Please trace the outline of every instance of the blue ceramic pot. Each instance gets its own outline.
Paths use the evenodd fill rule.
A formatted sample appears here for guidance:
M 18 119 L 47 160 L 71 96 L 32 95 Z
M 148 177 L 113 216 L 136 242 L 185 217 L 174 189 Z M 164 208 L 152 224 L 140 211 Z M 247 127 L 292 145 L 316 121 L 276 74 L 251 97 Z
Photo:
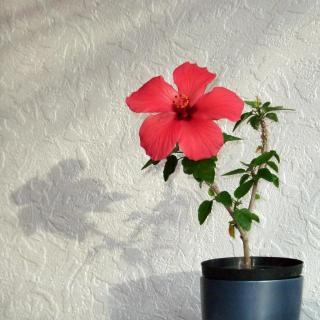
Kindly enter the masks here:
M 300 260 L 281 258 L 253 257 L 253 268 L 249 270 L 241 268 L 242 262 L 242 258 L 229 258 L 209 260 L 202 263 L 203 275 L 201 279 L 201 296 L 202 320 L 299 320 L 302 296 L 303 280 L 301 273 L 303 264 Z

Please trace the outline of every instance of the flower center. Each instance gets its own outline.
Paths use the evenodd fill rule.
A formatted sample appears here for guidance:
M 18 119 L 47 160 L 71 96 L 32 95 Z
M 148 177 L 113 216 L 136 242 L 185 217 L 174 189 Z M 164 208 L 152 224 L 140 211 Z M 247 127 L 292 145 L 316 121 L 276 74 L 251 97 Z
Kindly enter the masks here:
M 189 117 L 190 117 L 190 109 L 192 108 L 190 105 L 190 101 L 189 97 L 183 94 L 180 94 L 175 96 L 172 102 L 174 111 L 176 112 L 179 119 L 185 119 Z

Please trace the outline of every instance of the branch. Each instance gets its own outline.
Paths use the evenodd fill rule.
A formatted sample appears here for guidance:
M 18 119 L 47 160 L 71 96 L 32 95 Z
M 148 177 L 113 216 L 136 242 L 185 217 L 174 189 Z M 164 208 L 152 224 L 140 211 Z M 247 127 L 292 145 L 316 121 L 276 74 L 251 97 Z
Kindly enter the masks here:
M 218 195 L 220 192 L 220 190 L 216 183 L 212 183 L 214 184 L 209 185 L 210 189 L 216 194 Z M 233 220 L 234 218 L 234 213 L 231 207 L 229 207 L 225 206 L 226 209 L 229 213 L 232 218 Z
M 244 230 L 235 222 L 235 226 L 239 232 L 243 243 L 244 257 L 244 264 L 245 268 L 251 268 L 251 262 L 250 253 L 249 240 L 248 233 Z M 216 194 L 220 194 L 220 190 L 216 183 L 214 183 L 209 186 L 212 191 Z M 234 212 L 231 207 L 225 206 L 224 206 L 234 221 L 235 221 Z
M 243 243 L 244 259 L 244 267 L 250 270 L 251 266 L 251 262 L 250 251 L 248 231 L 243 230 L 236 222 L 235 226 L 239 232 Z M 261 127 L 261 153 L 267 152 L 268 148 L 268 134 L 266 124 L 263 118 L 260 123 Z M 258 181 L 253 184 L 248 210 L 251 211 L 253 208 L 258 188 Z M 219 188 L 216 183 L 212 183 L 214 184 L 209 185 L 210 189 L 216 194 L 219 194 L 220 192 Z M 231 207 L 225 206 L 226 209 L 231 217 L 235 221 L 234 212 Z M 257 171 L 266 166 L 266 164 L 261 164 L 257 169 Z M 257 173 L 254 171 L 252 171 L 252 177 Z
M 268 150 L 268 136 L 267 127 L 265 122 L 262 118 L 260 125 L 261 123 L 261 144 L 262 142 L 261 149 L 261 153 L 267 152 Z M 255 182 L 252 188 L 252 190 L 249 204 L 248 209 L 250 211 L 252 210 L 256 199 L 255 198 L 257 193 L 258 187 L 258 182 L 259 181 Z M 261 164 L 258 168 L 257 172 L 258 170 L 266 166 L 266 164 Z

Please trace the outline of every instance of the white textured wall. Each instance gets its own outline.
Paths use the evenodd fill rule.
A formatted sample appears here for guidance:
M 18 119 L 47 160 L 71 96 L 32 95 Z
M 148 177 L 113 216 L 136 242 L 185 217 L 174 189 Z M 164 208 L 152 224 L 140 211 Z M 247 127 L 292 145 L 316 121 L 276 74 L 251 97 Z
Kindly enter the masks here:
M 320 67 L 320 0 L 294 0 L 183 1 L 23 0 L 0 0 L 0 170 L 1 174 L 0 273 L 0 318 L 13 320 L 80 319 L 140 320 L 163 319 L 199 320 L 199 263 L 206 258 L 241 254 L 241 244 L 227 237 L 227 215 L 219 206 L 204 227 L 198 226 L 196 210 L 199 202 L 206 198 L 206 193 L 180 171 L 166 185 L 162 180 L 161 168 L 154 168 L 141 173 L 140 168 L 147 158 L 139 147 L 138 128 L 144 116 L 130 113 L 124 103 L 125 96 L 154 75 L 163 74 L 170 81 L 173 68 L 186 60 L 197 62 L 220 75 L 217 82 L 238 92 L 242 97 L 251 98 L 257 94 L 278 104 L 294 107 L 297 111 L 281 118 L 281 126 L 272 126 L 271 142 L 282 156 L 280 192 L 265 184 L 257 211 L 262 217 L 262 223 L 253 230 L 254 254 L 298 257 L 305 261 L 305 287 L 303 319 L 320 320 L 320 281 L 319 270 L 320 248 L 320 107 L 319 103 Z M 221 154 L 219 173 L 237 166 L 237 154 L 248 160 L 256 142 L 228 144 Z M 234 179 L 219 178 L 222 189 L 236 185 Z M 251 130 L 241 129 L 238 134 L 248 139 Z M 231 130 L 231 125 L 223 123 L 225 131 Z

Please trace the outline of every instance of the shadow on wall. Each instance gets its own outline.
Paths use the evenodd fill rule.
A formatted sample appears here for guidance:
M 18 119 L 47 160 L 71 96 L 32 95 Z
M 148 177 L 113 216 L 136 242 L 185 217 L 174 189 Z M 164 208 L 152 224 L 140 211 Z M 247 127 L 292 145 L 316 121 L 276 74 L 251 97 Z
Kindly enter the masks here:
M 88 232 L 99 233 L 95 228 L 94 224 L 88 222 L 86 214 L 92 212 L 104 212 L 108 211 L 108 205 L 115 201 L 119 201 L 126 198 L 126 196 L 118 193 L 113 193 L 107 194 L 106 189 L 103 183 L 100 179 L 86 178 L 79 178 L 81 172 L 85 170 L 85 166 L 83 162 L 79 160 L 69 159 L 61 161 L 51 169 L 46 178 L 42 180 L 36 177 L 30 180 L 11 194 L 11 200 L 17 205 L 21 207 L 18 213 L 19 224 L 25 234 L 30 235 L 39 230 L 62 235 L 68 238 L 76 239 L 80 241 L 84 240 Z
M 158 202 L 152 211 L 152 215 L 146 212 L 136 211 L 131 212 L 126 221 L 126 223 L 133 223 L 134 225 L 132 237 L 138 238 L 146 229 L 152 234 L 152 239 L 149 243 L 151 252 L 159 252 L 160 249 L 168 250 L 168 241 L 170 241 L 171 249 L 176 249 L 176 243 L 180 241 L 181 234 L 184 230 L 186 224 L 189 224 L 190 217 L 187 213 L 190 207 L 190 203 L 184 194 L 173 194 L 171 188 L 167 187 L 164 192 L 164 198 Z M 166 243 L 158 240 L 163 238 L 166 239 Z M 179 231 L 181 227 L 183 230 Z
M 183 272 L 156 276 L 152 276 L 147 278 L 120 284 L 110 289 L 108 300 L 109 309 L 111 313 L 110 320 L 152 320 L 156 319 L 171 320 L 201 320 L 200 301 L 200 273 L 194 272 Z

